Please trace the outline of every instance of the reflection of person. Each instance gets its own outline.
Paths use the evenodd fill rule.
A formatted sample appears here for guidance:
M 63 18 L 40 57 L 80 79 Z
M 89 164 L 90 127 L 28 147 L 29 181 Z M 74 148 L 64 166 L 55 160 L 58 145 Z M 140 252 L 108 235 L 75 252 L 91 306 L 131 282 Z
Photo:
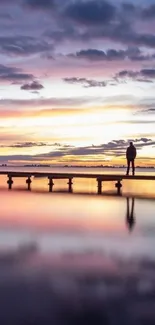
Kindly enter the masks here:
M 130 165 L 131 163 L 132 165 L 132 173 L 134 176 L 135 170 L 135 168 L 134 161 L 136 157 L 136 149 L 132 142 L 130 142 L 130 146 L 128 147 L 126 151 L 127 167 L 127 171 L 126 175 L 129 175 Z
M 127 198 L 127 207 L 126 216 L 126 220 L 127 226 L 130 231 L 132 231 L 133 228 L 135 224 L 134 208 L 134 200 L 136 199 L 132 198 L 131 201 L 132 201 L 131 208 L 131 212 L 130 209 L 130 201 L 128 196 Z

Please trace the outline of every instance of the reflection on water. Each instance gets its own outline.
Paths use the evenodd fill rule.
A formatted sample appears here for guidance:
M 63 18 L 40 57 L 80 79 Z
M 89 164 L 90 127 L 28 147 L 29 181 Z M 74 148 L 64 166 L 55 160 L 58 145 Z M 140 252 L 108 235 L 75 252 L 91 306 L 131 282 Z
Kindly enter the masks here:
M 0 324 L 13 325 L 59 325 L 82 324 L 137 325 L 154 324 L 155 316 L 155 235 L 154 200 L 150 199 L 137 199 L 129 196 L 125 197 L 48 193 L 41 193 L 22 191 L 10 191 L 4 190 L 0 192 L 1 200 L 0 225 Z
M 126 198 L 127 206 L 126 219 L 127 225 L 130 231 L 132 231 L 134 227 L 135 223 L 134 207 L 135 203 L 135 199 L 133 198 L 131 198 L 131 207 L 130 204 L 130 198 L 128 197 Z

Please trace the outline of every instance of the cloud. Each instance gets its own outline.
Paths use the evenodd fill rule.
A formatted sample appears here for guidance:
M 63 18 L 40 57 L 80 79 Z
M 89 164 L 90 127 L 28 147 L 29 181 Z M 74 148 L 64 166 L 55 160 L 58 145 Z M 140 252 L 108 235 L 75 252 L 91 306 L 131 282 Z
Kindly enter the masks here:
M 70 148 L 73 148 L 74 146 L 69 145 L 65 144 L 55 143 L 36 142 L 26 142 L 22 141 L 24 142 L 18 142 L 14 144 L 6 145 L 0 145 L 0 148 L 25 148 L 42 147 L 54 147 L 58 149 L 60 150 L 58 151 L 67 150 Z
M 122 7 L 123 11 L 127 12 L 127 13 L 131 12 L 133 15 L 133 13 L 136 9 L 135 5 L 132 3 L 128 3 L 130 2 L 126 3 L 122 3 Z
M 67 97 L 63 97 L 59 98 L 55 97 L 48 98 L 40 97 L 42 98 L 24 99 L 14 99 L 8 98 L 4 99 L 0 99 L 0 114 L 1 118 L 17 117 L 24 116 L 34 117 L 49 116 L 57 116 L 61 114 L 65 115 L 76 114 L 80 114 L 85 113 L 89 111 L 93 111 L 95 106 L 95 110 L 120 109 L 129 109 L 135 112 L 139 113 L 145 110 L 154 109 L 155 105 L 155 101 L 154 97 L 145 97 L 141 99 L 135 95 L 119 95 L 104 96 L 93 96 Z
M 105 81 L 89 80 L 91 79 L 82 78 L 78 78 L 75 77 L 71 78 L 64 78 L 63 81 L 74 85 L 74 84 L 78 84 L 83 85 L 84 88 L 102 87 L 106 87 L 107 83 Z
M 49 28 L 45 33 L 46 38 L 47 37 L 55 43 L 69 41 L 67 40 L 74 42 L 79 41 L 85 44 L 86 40 L 89 43 L 94 40 L 96 41 L 110 40 L 113 42 L 129 46 L 144 46 L 152 48 L 155 48 L 155 35 L 151 33 L 140 33 L 133 29 L 129 22 L 117 19 L 117 21 L 108 24 L 104 26 L 104 23 L 99 25 L 90 24 L 90 29 L 87 23 L 84 29 L 81 25 L 80 29 L 80 22 L 76 27 L 77 22 L 75 22 L 75 25 L 68 27 L 68 25 L 64 23 L 62 29 L 58 28 L 54 30 Z
M 56 11 L 53 15 L 54 22 L 54 26 L 50 27 L 48 25 L 44 35 L 55 43 L 64 42 L 68 40 L 74 42 L 79 41 L 85 44 L 85 42 L 90 42 L 94 40 L 99 40 L 102 42 L 107 39 L 113 42 L 129 46 L 145 46 L 155 48 L 155 35 L 148 29 L 137 27 L 137 23 L 141 21 L 142 6 L 136 6 L 130 3 L 125 3 L 123 4 L 101 0 L 88 0 L 86 1 L 80 0 L 78 1 L 68 1 L 66 2 L 58 1 L 55 7 Z M 41 10 L 48 8 L 51 16 L 51 9 L 53 7 L 48 0 L 43 9 Z M 37 4 L 37 0 L 34 0 L 35 6 Z M 42 7 L 42 2 L 40 8 Z
M 149 6 L 142 9 L 141 12 L 142 19 L 148 19 L 146 20 L 154 19 L 155 17 L 155 4 L 153 4 Z
M 129 144 L 130 140 L 131 141 L 137 145 L 135 146 L 139 149 L 146 146 L 151 146 L 155 144 L 155 142 L 149 139 L 145 138 L 141 138 L 137 139 L 129 139 L 128 141 L 122 140 L 124 139 L 110 141 L 106 144 L 102 144 L 98 146 L 91 146 L 74 148 L 70 150 L 68 150 L 68 155 L 82 156 L 95 155 L 100 155 L 117 156 L 115 157 L 123 156 L 125 155 L 126 149 Z
M 140 61 L 153 60 L 155 59 L 155 55 L 144 55 L 138 47 L 129 47 L 128 49 L 124 50 L 109 49 L 106 51 L 99 50 L 97 49 L 93 49 L 81 50 L 75 53 L 68 54 L 67 56 L 72 58 L 81 59 L 85 59 L 89 61 L 111 61 L 124 60 L 128 59 L 132 61 Z
M 112 79 L 108 81 L 106 80 L 100 81 L 84 78 L 79 78 L 75 77 L 69 78 L 64 78 L 63 81 L 74 85 L 79 84 L 83 86 L 84 88 L 99 87 L 105 87 L 109 84 L 110 85 L 115 85 L 123 80 L 129 79 L 140 82 L 144 82 L 151 83 L 154 81 L 155 77 L 155 69 L 143 69 L 139 71 L 125 70 L 123 70 L 117 73 Z
M 103 97 L 95 96 L 93 98 L 89 96 L 83 96 L 79 97 L 72 97 L 74 98 L 68 97 L 56 97 L 46 98 L 26 99 L 0 99 L 0 107 L 4 108 L 5 107 L 11 108 L 15 107 L 16 108 L 21 108 L 22 106 L 22 111 L 25 107 L 26 108 L 34 107 L 35 109 L 48 107 L 51 109 L 55 109 L 60 107 L 62 109 L 66 110 L 66 106 L 68 109 L 83 109 L 88 106 L 88 107 L 92 106 L 92 104 L 96 103 L 96 105 L 103 103 Z M 39 113 L 37 109 L 37 114 Z
M 140 138 L 132 139 L 132 138 L 127 141 L 123 139 L 117 140 L 113 140 L 107 143 L 99 145 L 94 145 L 88 146 L 78 147 L 67 145 L 62 145 L 58 143 L 53 144 L 28 142 L 24 143 L 16 143 L 18 144 L 7 146 L 9 147 L 16 148 L 35 147 L 39 146 L 44 147 L 44 146 L 53 147 L 52 151 L 39 154 L 35 155 L 13 155 L 5 156 L 1 155 L 0 158 L 1 161 L 21 161 L 19 162 L 26 161 L 45 161 L 45 162 L 50 160 L 60 158 L 64 159 L 64 163 L 69 156 L 72 157 L 72 161 L 76 161 L 77 157 L 83 156 L 87 157 L 86 160 L 87 161 L 88 156 L 92 156 L 96 160 L 98 156 L 125 157 L 125 153 L 130 141 L 132 141 L 136 146 L 137 150 L 141 150 L 143 147 L 150 146 L 154 146 L 155 142 L 149 138 L 142 137 Z
M 90 49 L 86 50 L 81 50 L 77 52 L 74 54 L 70 54 L 67 56 L 80 59 L 86 59 L 92 61 L 101 61 L 117 59 L 124 59 L 125 56 L 124 51 L 110 50 L 107 51 L 107 53 L 101 50 L 93 49 Z
M 111 24 L 111 25 L 104 28 L 97 29 L 93 29 L 93 34 L 96 39 L 108 38 L 113 41 L 128 45 L 129 46 L 140 46 L 144 45 L 145 46 L 154 48 L 155 46 L 155 35 L 150 33 L 145 33 L 143 32 L 141 33 L 134 30 L 130 22 L 122 20 L 118 20 L 118 22 Z M 89 33 L 87 30 L 87 37 L 89 37 Z
M 21 36 L 15 35 L 17 36 L 0 36 L 0 52 L 3 53 L 11 55 L 21 56 L 30 55 L 38 53 L 41 53 L 52 50 L 53 48 L 52 44 L 50 44 L 44 40 L 36 38 L 37 37 L 27 36 Z
M 35 90 L 33 91 L 37 90 L 40 90 L 44 88 L 44 86 L 38 82 L 37 81 L 33 81 L 32 83 L 25 84 L 21 86 L 21 90 Z
M 47 10 L 53 8 L 55 5 L 55 1 L 53 0 L 25 0 L 27 1 L 24 0 L 24 4 L 26 2 L 26 3 L 30 8 L 37 9 Z
M 79 23 L 81 23 L 85 25 L 90 25 L 95 24 L 95 25 L 108 23 L 109 22 L 115 17 L 115 12 L 116 10 L 114 6 L 106 1 L 97 0 L 83 1 L 79 0 L 79 1 L 70 2 L 67 7 L 66 7 L 64 12 L 65 16 L 66 16 Z
M 12 0 L 0 0 L 0 5 L 3 5 L 1 6 L 6 5 L 10 5 L 12 2 Z M 15 1 L 17 2 L 18 5 L 20 1 L 20 0 Z
M 140 72 L 141 75 L 145 77 L 153 78 L 154 80 L 155 76 L 155 69 L 142 69 Z
M 115 78 L 118 79 L 123 79 L 128 78 L 136 81 L 145 82 L 153 82 L 153 81 L 155 78 L 155 69 L 143 69 L 139 71 L 125 70 L 123 70 L 116 74 Z
M 12 22 L 12 18 L 11 14 L 5 12 L 1 12 L 3 13 L 0 13 L 0 20 L 4 20 L 9 21 L 11 20 Z
M 71 1 L 37 0 L 23 0 L 16 3 L 25 5 L 31 9 L 30 13 L 33 14 L 32 9 L 39 9 L 39 13 L 37 11 L 36 15 L 38 15 L 42 10 L 46 21 L 40 21 L 40 23 L 36 20 L 36 27 L 39 30 L 38 37 L 34 37 L 26 35 L 18 35 L 19 31 L 16 30 L 16 36 L 0 36 L 0 47 L 2 52 L 17 55 L 28 55 L 36 53 L 41 53 L 50 51 L 52 47 L 41 35 L 48 35 L 51 40 L 56 42 L 64 41 L 69 39 L 75 42 L 77 40 L 81 40 L 82 42 L 100 39 L 101 40 L 107 39 L 124 44 L 137 46 L 145 45 L 151 47 L 155 47 L 155 36 L 153 33 L 141 32 L 135 27 L 135 23 L 140 19 L 142 10 L 153 13 L 154 7 L 153 5 L 145 8 L 128 3 L 121 4 L 102 0 Z M 54 25 L 48 23 L 49 16 L 54 23 Z M 25 27 L 25 22 L 21 13 L 21 18 Z M 11 4 L 12 4 L 11 0 L 6 2 Z M 52 15 L 52 10 L 54 8 L 55 11 Z M 4 0 L 2 4 L 6 4 Z M 42 30 L 42 34 L 40 34 L 40 30 Z
M 6 147 L 13 148 L 26 148 L 39 147 L 43 147 L 47 146 L 47 144 L 43 142 L 20 142 L 22 143 L 18 143 L 11 145 L 10 145 Z M 0 146 L 3 147 L 5 146 Z
M 35 77 L 31 74 L 23 73 L 21 69 L 14 67 L 10 67 L 2 65 L 0 65 L 0 80 L 3 81 L 10 81 L 14 82 L 23 81 L 31 80 Z

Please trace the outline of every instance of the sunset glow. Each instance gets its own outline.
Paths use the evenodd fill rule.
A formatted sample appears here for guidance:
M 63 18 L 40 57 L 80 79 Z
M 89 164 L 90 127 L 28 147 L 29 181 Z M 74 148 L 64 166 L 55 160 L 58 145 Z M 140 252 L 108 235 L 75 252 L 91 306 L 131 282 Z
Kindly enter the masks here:
M 155 158 L 155 131 L 154 127 L 155 119 L 155 95 L 154 91 L 155 81 L 155 37 L 153 33 L 155 26 L 155 18 L 154 1 L 150 0 L 132 1 L 77 0 L 73 1 L 52 0 L 35 1 L 31 0 L 15 1 L 8 0 L 0 3 L 0 84 L 1 89 L 0 102 L 0 164 L 42 164 L 63 165 L 67 164 L 78 165 L 120 165 L 125 164 L 125 151 L 131 139 L 137 148 L 137 165 L 146 166 L 154 166 Z

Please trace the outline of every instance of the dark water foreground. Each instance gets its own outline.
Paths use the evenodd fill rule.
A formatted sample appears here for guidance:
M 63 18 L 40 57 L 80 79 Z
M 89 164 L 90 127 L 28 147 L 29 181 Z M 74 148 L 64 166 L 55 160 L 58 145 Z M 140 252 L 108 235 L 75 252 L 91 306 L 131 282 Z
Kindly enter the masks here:
M 12 325 L 73 324 L 108 324 L 112 325 L 145 324 L 150 325 L 155 324 L 155 216 L 155 200 L 143 199 L 92 196 L 34 193 L 1 191 L 0 230 L 0 324 Z
M 1 324 L 100 324 L 154 324 L 155 316 L 155 277 L 154 273 L 155 265 L 154 261 L 145 258 L 139 261 L 130 260 L 130 262 L 114 258 L 110 265 L 105 267 L 107 257 L 100 256 L 100 264 L 100 270 L 90 270 L 80 267 L 80 261 L 76 262 L 76 257 L 72 255 L 72 262 L 69 261 L 70 267 L 65 268 L 61 265 L 60 267 L 32 267 L 31 262 L 33 265 L 31 258 L 34 258 L 33 254 L 21 254 L 17 252 L 11 256 L 1 256 L 1 264 L 0 299 L 1 303 L 0 318 Z M 83 257 L 79 256 L 79 259 Z

